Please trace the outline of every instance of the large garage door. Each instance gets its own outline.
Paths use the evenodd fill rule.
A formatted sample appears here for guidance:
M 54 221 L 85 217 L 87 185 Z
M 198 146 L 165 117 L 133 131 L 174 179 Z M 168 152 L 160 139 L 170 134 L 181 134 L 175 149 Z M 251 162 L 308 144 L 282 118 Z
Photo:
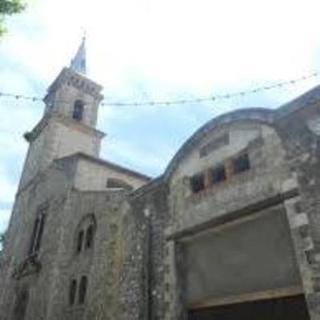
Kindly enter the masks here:
M 184 240 L 186 263 L 186 300 L 189 310 L 202 310 L 190 312 L 190 319 L 243 319 L 249 320 L 260 319 L 274 320 L 281 313 L 285 320 L 284 314 L 292 315 L 289 311 L 297 308 L 306 316 L 306 308 L 301 294 L 302 290 L 298 268 L 296 262 L 289 228 L 285 212 L 282 206 L 278 206 L 211 230 Z M 250 310 L 254 310 L 256 317 L 249 316 Z M 236 316 L 238 312 L 243 314 L 242 318 Z M 300 320 L 306 319 L 301 315 Z

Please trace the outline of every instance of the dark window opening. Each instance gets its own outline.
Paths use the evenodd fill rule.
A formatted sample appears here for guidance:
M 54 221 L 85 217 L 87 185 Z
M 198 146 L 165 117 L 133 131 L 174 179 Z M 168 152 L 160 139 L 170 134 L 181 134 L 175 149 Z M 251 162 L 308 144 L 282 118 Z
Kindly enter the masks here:
M 84 109 L 84 105 L 82 101 L 78 100 L 77 100 L 74 105 L 73 114 L 73 119 L 78 120 L 76 121 L 81 121 L 83 118 Z
M 106 187 L 109 188 L 121 188 L 126 190 L 129 191 L 133 190 L 133 187 L 124 181 L 120 179 L 112 178 L 108 178 L 107 180 Z
M 91 248 L 93 244 L 94 228 L 94 226 L 92 225 L 90 225 L 87 230 L 86 235 L 86 248 Z
M 77 288 L 77 282 L 76 280 L 72 280 L 70 284 L 69 295 L 69 304 L 72 305 L 75 303 L 76 292 Z
M 212 184 L 216 184 L 225 180 L 226 180 L 226 173 L 224 165 L 222 165 L 217 167 L 213 169 L 212 168 L 212 173 L 211 178 Z
M 190 182 L 192 191 L 194 193 L 201 192 L 199 191 L 204 190 L 205 186 L 205 181 L 204 174 L 199 174 L 190 178 Z
M 40 248 L 41 244 L 41 241 L 44 228 L 44 221 L 45 217 L 42 213 L 40 216 L 39 229 L 38 235 L 35 243 L 35 251 L 38 252 Z
M 82 276 L 81 279 L 79 289 L 79 304 L 84 304 L 86 295 L 87 287 L 87 278 L 86 276 Z
M 84 232 L 82 230 L 78 233 L 77 246 L 77 251 L 78 253 L 81 252 L 82 249 L 82 245 L 84 236 Z
M 233 173 L 236 174 L 246 171 L 250 169 L 250 163 L 248 154 L 242 154 L 242 155 L 233 160 Z
M 33 230 L 30 244 L 29 251 L 29 255 L 33 255 L 37 253 L 38 253 L 39 250 L 41 245 L 41 241 L 43 233 L 44 227 L 45 218 L 45 214 L 41 213 L 36 219 Z
M 35 241 L 36 237 L 39 227 L 39 218 L 36 218 L 36 220 L 34 224 L 33 230 L 30 243 L 29 251 L 29 255 L 32 255 L 34 253 Z
M 17 295 L 16 299 L 13 314 L 14 312 L 14 319 L 24 320 L 26 312 L 28 304 L 29 296 L 28 291 L 25 289 L 20 292 Z

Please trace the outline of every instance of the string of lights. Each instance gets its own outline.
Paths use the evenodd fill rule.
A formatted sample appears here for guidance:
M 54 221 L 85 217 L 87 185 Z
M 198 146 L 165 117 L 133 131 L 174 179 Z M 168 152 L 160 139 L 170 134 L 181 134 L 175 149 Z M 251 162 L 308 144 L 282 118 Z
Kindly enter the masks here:
M 215 95 L 207 97 L 203 97 L 191 99 L 169 100 L 164 101 L 124 102 L 109 102 L 104 100 L 99 104 L 102 106 L 119 106 L 123 107 L 138 106 L 166 106 L 175 105 L 192 104 L 216 101 L 230 99 L 237 97 L 243 97 L 245 96 L 283 87 L 296 84 L 310 79 L 318 77 L 320 74 L 319 72 L 314 72 L 309 75 L 303 76 L 299 78 L 293 79 L 259 87 L 252 89 L 219 95 Z M 9 93 L 0 91 L 0 98 L 3 97 L 12 98 L 18 100 L 25 100 L 35 102 L 42 102 L 43 98 L 36 96 L 29 96 L 21 94 Z M 60 100 L 55 101 L 61 103 L 65 103 L 69 104 L 71 101 Z

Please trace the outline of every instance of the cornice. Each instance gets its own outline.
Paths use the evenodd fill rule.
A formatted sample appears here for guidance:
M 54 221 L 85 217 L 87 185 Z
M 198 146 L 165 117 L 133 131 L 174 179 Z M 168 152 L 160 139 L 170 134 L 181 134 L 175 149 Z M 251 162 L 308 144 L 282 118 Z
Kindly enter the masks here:
M 56 112 L 51 113 L 53 114 L 43 116 L 43 117 L 34 128 L 33 130 L 24 134 L 24 138 L 30 143 L 34 141 L 48 124 L 51 122 L 57 122 L 62 124 L 66 126 L 66 127 L 70 127 L 76 130 L 96 137 L 100 139 L 101 139 L 107 135 L 105 133 L 101 131 L 86 125 L 80 122 L 67 118 L 64 116 Z
M 103 99 L 103 95 L 100 93 L 103 88 L 102 86 L 91 80 L 85 76 L 76 72 L 69 68 L 63 68 L 63 69 L 54 81 L 49 87 L 47 91 L 47 95 L 45 96 L 44 101 L 46 104 L 49 100 L 49 97 L 60 87 L 65 85 L 72 86 L 85 93 L 92 96 L 97 100 L 100 101 Z

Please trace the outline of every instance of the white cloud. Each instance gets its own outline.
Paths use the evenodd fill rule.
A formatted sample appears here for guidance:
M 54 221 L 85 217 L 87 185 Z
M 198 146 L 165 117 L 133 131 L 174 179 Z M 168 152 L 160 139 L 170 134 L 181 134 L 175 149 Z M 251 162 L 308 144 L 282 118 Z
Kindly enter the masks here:
M 266 1 L 242 0 L 210 1 L 206 0 L 188 1 L 175 0 L 167 1 L 134 1 L 129 0 L 107 1 L 44 0 L 30 4 L 28 13 L 21 18 L 17 17 L 13 20 L 11 32 L 4 42 L 4 53 L 27 65 L 39 79 L 50 81 L 63 65 L 69 61 L 78 43 L 83 28 L 87 29 L 90 63 L 93 77 L 103 83 L 111 91 L 138 70 L 147 79 L 156 79 L 175 88 L 203 94 L 209 93 L 218 85 L 244 81 L 274 79 L 299 75 L 312 67 L 315 46 L 320 42 L 317 22 L 320 6 L 317 1 Z

